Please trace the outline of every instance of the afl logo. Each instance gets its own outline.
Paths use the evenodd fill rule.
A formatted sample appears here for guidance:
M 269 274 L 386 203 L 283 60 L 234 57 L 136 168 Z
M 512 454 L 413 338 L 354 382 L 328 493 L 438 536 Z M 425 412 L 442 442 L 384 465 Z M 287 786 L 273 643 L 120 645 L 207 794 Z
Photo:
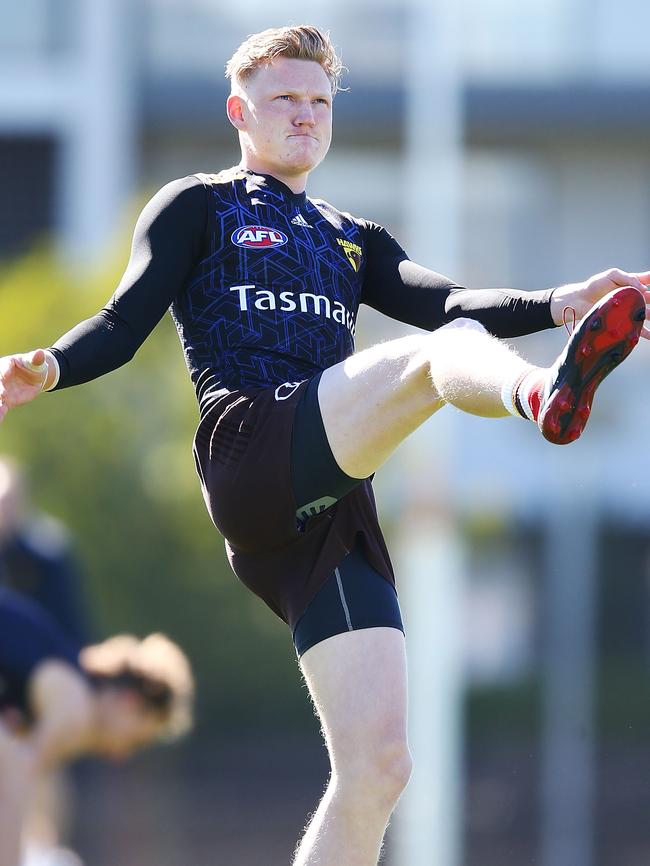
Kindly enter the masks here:
M 239 247 L 254 248 L 265 248 L 276 247 L 284 245 L 288 242 L 288 237 L 281 231 L 262 226 L 249 225 L 236 229 L 233 233 L 231 237 L 232 242 Z

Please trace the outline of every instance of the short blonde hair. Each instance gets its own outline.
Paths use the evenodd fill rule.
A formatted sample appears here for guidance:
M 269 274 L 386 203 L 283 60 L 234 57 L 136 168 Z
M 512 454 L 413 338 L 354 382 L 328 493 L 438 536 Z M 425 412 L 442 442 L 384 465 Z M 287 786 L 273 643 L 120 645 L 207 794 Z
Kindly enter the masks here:
M 117 635 L 99 644 L 86 647 L 81 651 L 80 662 L 83 668 L 99 686 L 130 689 L 140 695 L 146 707 L 159 714 L 164 723 L 161 738 L 168 740 L 175 739 L 188 731 L 192 724 L 192 707 L 194 692 L 194 682 L 189 662 L 182 650 L 172 641 L 163 634 L 155 633 L 141 640 L 131 635 Z
M 261 66 L 271 63 L 275 58 L 282 57 L 293 59 L 309 60 L 319 63 L 328 76 L 333 97 L 340 88 L 340 79 L 345 69 L 328 35 L 312 25 L 297 25 L 269 29 L 249 36 L 238 48 L 226 65 L 226 77 L 235 82 L 243 82 L 248 78 Z

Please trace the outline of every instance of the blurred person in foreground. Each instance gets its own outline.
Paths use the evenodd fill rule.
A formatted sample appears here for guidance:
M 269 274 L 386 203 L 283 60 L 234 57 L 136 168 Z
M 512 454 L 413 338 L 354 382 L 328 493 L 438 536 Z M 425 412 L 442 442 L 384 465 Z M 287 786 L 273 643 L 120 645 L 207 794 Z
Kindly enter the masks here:
M 0 587 L 7 587 L 27 596 L 43 606 L 69 636 L 82 643 L 90 643 L 91 624 L 77 563 L 72 553 L 67 531 L 60 522 L 48 515 L 35 511 L 32 505 L 28 481 L 25 472 L 18 462 L 6 456 L 0 456 Z
M 55 621 L 65 635 L 80 645 L 90 643 L 91 626 L 78 568 L 65 528 L 56 519 L 33 509 L 27 475 L 18 462 L 7 456 L 0 456 L 0 587 L 11 589 L 40 604 Z M 30 812 L 25 821 L 25 835 L 29 852 L 39 852 L 40 862 L 47 856 L 49 862 L 63 857 L 62 848 L 68 834 L 74 809 L 74 789 L 66 773 L 59 768 L 52 772 L 40 775 L 38 785 L 31 799 Z M 35 860 L 33 856 L 27 860 L 30 864 Z
M 294 866 L 370 866 L 377 863 L 388 819 L 408 779 L 411 765 L 406 735 L 406 671 L 403 628 L 391 564 L 378 523 L 371 485 L 372 475 L 406 436 L 446 404 L 483 417 L 517 416 L 535 422 L 545 438 L 560 445 L 575 440 L 586 426 L 596 385 L 634 348 L 644 329 L 649 274 L 610 270 L 578 283 L 541 291 L 469 289 L 414 263 L 384 228 L 305 195 L 308 175 L 325 157 L 331 141 L 333 100 L 343 68 L 328 37 L 312 26 L 274 28 L 247 38 L 226 65 L 232 87 L 226 108 L 241 145 L 241 164 L 214 174 L 198 174 L 168 183 L 146 206 L 137 222 L 129 264 L 120 285 L 104 309 L 66 334 L 52 347 L 0 359 L 0 414 L 47 391 L 87 382 L 127 363 L 170 305 L 202 412 L 194 442 L 196 466 L 210 516 L 224 536 L 233 571 L 290 626 L 303 673 L 321 721 L 332 767 L 329 785 L 296 850 Z M 563 354 L 548 368 L 533 367 L 499 340 L 561 325 L 569 308 L 577 321 Z M 360 303 L 425 330 L 354 353 L 354 333 Z
M 172 740 L 189 730 L 194 681 L 184 653 L 164 635 L 154 633 L 141 641 L 130 635 L 118 635 L 98 644 L 83 647 L 68 636 L 42 607 L 10 590 L 0 588 L 0 866 L 17 866 L 20 860 L 26 822 L 38 792 L 41 777 L 85 754 L 120 760 L 157 741 Z

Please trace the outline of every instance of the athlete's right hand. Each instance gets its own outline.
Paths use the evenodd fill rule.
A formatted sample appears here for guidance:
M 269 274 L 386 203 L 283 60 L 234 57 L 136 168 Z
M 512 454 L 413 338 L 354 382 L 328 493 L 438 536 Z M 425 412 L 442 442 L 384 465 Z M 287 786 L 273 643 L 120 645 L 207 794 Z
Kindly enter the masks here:
M 0 362 L 0 421 L 2 421 L 9 410 L 34 399 L 42 390 L 48 375 L 48 368 L 44 350 L 38 349 L 31 352 L 1 357 Z

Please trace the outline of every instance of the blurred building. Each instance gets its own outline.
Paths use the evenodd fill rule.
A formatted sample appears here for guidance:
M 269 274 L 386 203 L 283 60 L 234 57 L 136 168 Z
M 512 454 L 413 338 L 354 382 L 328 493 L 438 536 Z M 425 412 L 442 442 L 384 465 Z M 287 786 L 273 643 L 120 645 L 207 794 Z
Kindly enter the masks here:
M 649 166 L 645 137 L 650 127 L 650 70 L 643 38 L 650 20 L 650 9 L 640 0 L 604 0 L 596 5 L 577 0 L 518 4 L 512 0 L 466 0 L 462 5 L 465 142 L 465 249 L 462 279 L 475 284 L 547 285 L 615 261 L 642 259 L 650 225 Z M 306 15 L 292 0 L 280 0 L 271 6 L 253 1 L 238 8 L 203 0 L 25 0 L 19 4 L 5 4 L 0 12 L 0 172 L 6 202 L 0 233 L 0 251 L 6 254 L 22 249 L 42 233 L 54 231 L 68 253 L 86 260 L 102 249 L 132 193 L 183 173 L 222 167 L 237 160 L 236 140 L 221 108 L 227 92 L 222 67 L 236 45 L 251 31 Z M 334 150 L 312 181 L 314 191 L 399 229 L 402 173 L 403 70 L 407 52 L 409 0 L 381 0 L 351 4 L 340 1 L 310 5 L 309 18 L 330 29 L 348 67 L 350 92 L 337 98 Z

